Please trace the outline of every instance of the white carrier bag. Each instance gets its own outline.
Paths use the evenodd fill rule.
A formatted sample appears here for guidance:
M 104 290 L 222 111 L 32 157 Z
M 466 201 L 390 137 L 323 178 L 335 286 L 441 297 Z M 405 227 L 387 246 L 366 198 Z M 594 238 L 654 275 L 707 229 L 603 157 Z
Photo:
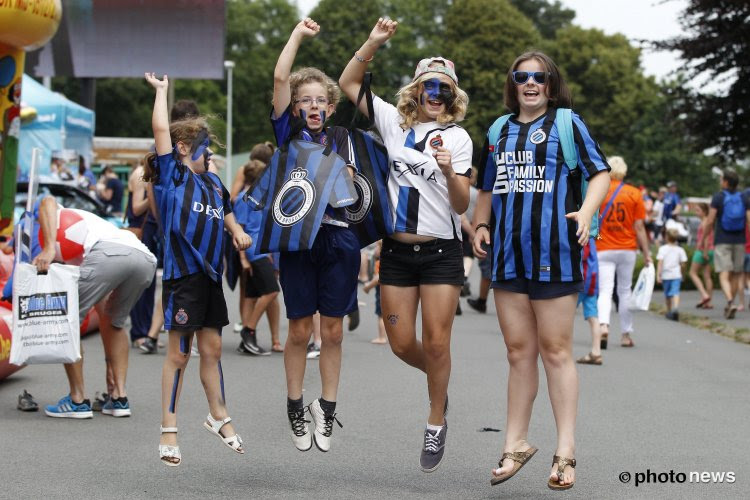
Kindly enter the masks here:
M 73 363 L 80 359 L 79 303 L 78 290 L 79 267 L 52 263 L 47 274 L 37 274 L 36 266 L 25 263 L 18 263 L 14 274 L 12 302 L 13 308 L 13 324 L 10 363 L 17 365 L 53 363 Z
M 642 310 L 647 311 L 649 308 L 655 282 L 655 269 L 652 263 L 642 268 L 631 297 L 630 309 L 635 310 Z

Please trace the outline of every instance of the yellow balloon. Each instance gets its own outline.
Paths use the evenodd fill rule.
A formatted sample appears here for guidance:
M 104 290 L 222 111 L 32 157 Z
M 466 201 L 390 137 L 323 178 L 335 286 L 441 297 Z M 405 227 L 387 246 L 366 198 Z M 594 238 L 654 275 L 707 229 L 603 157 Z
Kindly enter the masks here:
M 0 43 L 27 50 L 34 50 L 44 45 L 53 37 L 57 30 L 62 16 L 62 6 L 60 0 L 0 0 Z

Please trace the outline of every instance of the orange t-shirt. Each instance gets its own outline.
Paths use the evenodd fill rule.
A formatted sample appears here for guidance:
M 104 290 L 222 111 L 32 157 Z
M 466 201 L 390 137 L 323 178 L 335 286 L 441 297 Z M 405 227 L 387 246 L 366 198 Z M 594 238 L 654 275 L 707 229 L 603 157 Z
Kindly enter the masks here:
M 600 238 L 596 243 L 597 250 L 634 250 L 638 248 L 634 225 L 636 221 L 645 219 L 645 205 L 640 191 L 634 186 L 624 184 L 611 205 L 608 212 L 602 220 L 600 227 Z M 604 210 L 621 181 L 617 180 L 612 180 L 606 197 L 600 208 L 600 216 L 604 214 Z

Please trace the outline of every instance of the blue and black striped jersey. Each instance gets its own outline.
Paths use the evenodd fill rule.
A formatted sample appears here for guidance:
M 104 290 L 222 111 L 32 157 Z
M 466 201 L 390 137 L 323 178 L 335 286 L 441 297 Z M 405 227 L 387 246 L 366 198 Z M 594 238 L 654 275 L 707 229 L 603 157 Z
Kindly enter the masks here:
M 575 220 L 565 219 L 565 214 L 576 211 L 580 202 L 581 174 L 587 179 L 601 171 L 609 171 L 606 159 L 581 118 L 573 112 L 573 135 L 578 157 L 578 168 L 572 171 L 566 166 L 555 120 L 556 109 L 552 109 L 531 123 L 521 123 L 513 117 L 502 127 L 497 144 L 490 144 L 486 138 L 479 161 L 478 184 L 479 189 L 492 192 L 492 214 L 490 223 L 492 239 L 492 281 L 502 281 L 518 277 L 545 282 L 570 282 L 583 280 L 582 265 L 582 250 L 577 241 Z
M 246 197 L 251 209 L 264 211 L 255 254 L 279 251 L 294 251 L 311 249 L 327 207 L 341 208 L 355 203 L 356 192 L 351 178 L 346 168 L 346 163 L 341 157 L 320 144 L 294 139 L 288 145 L 277 150 L 260 179 L 251 187 Z
M 213 281 L 220 283 L 223 270 L 224 217 L 232 212 L 229 193 L 215 174 L 208 172 L 197 175 L 170 154 L 158 156 L 157 163 L 159 185 L 155 189 L 164 236 L 164 265 L 163 280 L 170 280 L 201 272 L 206 273 Z

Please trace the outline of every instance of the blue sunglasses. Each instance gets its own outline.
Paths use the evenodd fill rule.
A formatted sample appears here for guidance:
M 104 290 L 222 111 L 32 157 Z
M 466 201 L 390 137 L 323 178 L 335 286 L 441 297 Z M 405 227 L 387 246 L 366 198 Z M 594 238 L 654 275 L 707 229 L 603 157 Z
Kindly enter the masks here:
M 540 71 L 536 72 L 518 71 L 513 71 L 512 74 L 514 83 L 519 85 L 523 85 L 527 82 L 529 78 L 533 78 L 537 84 L 546 84 L 548 73 Z

